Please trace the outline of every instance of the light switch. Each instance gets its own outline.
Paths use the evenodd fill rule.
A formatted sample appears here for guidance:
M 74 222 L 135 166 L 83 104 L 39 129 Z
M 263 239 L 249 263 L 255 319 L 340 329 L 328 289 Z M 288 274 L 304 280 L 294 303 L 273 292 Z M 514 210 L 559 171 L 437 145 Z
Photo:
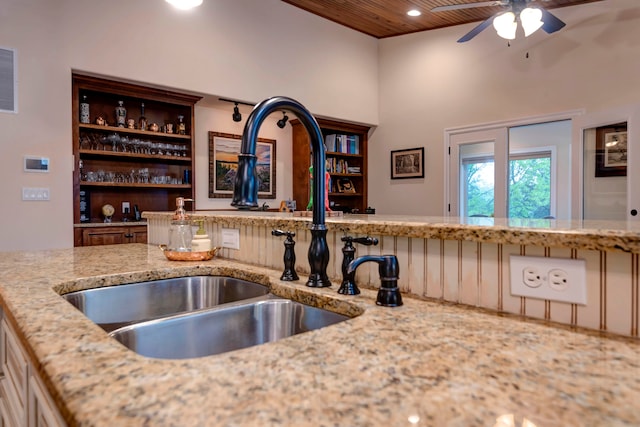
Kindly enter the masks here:
M 47 188 L 22 187 L 22 200 L 27 201 L 46 201 L 50 200 L 50 190 L 51 189 Z

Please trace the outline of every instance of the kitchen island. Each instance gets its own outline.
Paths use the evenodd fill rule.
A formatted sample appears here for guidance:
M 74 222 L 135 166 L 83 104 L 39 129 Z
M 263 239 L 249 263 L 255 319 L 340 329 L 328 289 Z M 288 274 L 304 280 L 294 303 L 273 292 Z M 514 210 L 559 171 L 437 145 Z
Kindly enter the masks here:
M 636 338 L 621 337 L 436 301 L 406 297 L 403 307 L 389 308 L 375 306 L 375 291 L 364 289 L 359 297 L 338 295 L 336 282 L 331 288 L 315 289 L 304 287 L 305 277 L 296 282 L 280 282 L 281 271 L 219 258 L 201 262 L 170 262 L 156 247 L 139 243 L 46 251 L 4 253 L 0 265 L 0 297 L 6 320 L 11 324 L 64 420 L 70 425 L 113 426 L 281 426 L 379 426 L 521 426 L 525 419 L 537 426 L 616 426 L 640 424 L 640 343 Z M 124 348 L 58 295 L 75 290 L 164 278 L 203 274 L 228 275 L 268 285 L 275 294 L 356 317 L 346 322 L 260 346 L 202 358 L 182 360 L 161 360 L 142 357 Z

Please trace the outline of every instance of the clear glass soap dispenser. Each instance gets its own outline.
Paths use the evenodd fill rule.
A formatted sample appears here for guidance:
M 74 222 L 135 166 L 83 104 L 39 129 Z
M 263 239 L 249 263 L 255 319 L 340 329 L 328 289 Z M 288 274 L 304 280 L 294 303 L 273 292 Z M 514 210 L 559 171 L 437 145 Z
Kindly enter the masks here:
M 176 197 L 176 210 L 170 225 L 169 232 L 169 237 L 168 250 L 182 252 L 190 252 L 193 238 L 192 223 L 184 208 L 185 202 L 188 201 L 193 201 L 193 199 L 186 199 L 182 197 Z

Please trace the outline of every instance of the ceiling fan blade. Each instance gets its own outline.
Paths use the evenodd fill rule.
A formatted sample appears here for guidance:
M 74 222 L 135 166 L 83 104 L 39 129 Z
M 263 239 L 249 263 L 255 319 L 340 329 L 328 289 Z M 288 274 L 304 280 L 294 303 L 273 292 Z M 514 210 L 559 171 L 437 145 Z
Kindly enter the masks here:
M 487 1 L 471 3 L 453 5 L 439 6 L 432 8 L 430 12 L 436 12 L 456 10 L 461 9 L 482 7 L 493 6 L 499 6 L 508 4 L 508 1 L 496 0 L 491 1 Z
M 546 32 L 550 34 L 559 30 L 565 26 L 566 24 L 561 20 L 546 10 L 542 8 L 540 9 L 543 15 L 542 18 L 543 24 L 541 28 Z
M 473 38 L 485 29 L 490 26 L 491 26 L 493 20 L 496 15 L 494 15 L 489 18 L 474 28 L 457 41 L 459 43 L 467 42 Z

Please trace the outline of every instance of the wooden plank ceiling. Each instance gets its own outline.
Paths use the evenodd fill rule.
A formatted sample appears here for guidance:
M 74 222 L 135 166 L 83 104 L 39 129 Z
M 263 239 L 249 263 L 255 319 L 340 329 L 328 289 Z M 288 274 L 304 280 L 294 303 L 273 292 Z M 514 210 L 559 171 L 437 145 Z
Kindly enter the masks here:
M 505 10 L 505 6 L 493 6 L 481 7 L 442 12 L 430 12 L 432 8 L 438 6 L 453 5 L 478 2 L 483 2 L 487 0 L 281 0 L 284 2 L 298 7 L 316 15 L 377 38 L 382 38 L 446 27 L 484 20 L 501 11 Z M 602 0 L 532 0 L 531 3 L 549 9 L 578 5 Z M 405 13 L 411 9 L 417 9 L 423 13 L 418 17 L 410 17 Z

